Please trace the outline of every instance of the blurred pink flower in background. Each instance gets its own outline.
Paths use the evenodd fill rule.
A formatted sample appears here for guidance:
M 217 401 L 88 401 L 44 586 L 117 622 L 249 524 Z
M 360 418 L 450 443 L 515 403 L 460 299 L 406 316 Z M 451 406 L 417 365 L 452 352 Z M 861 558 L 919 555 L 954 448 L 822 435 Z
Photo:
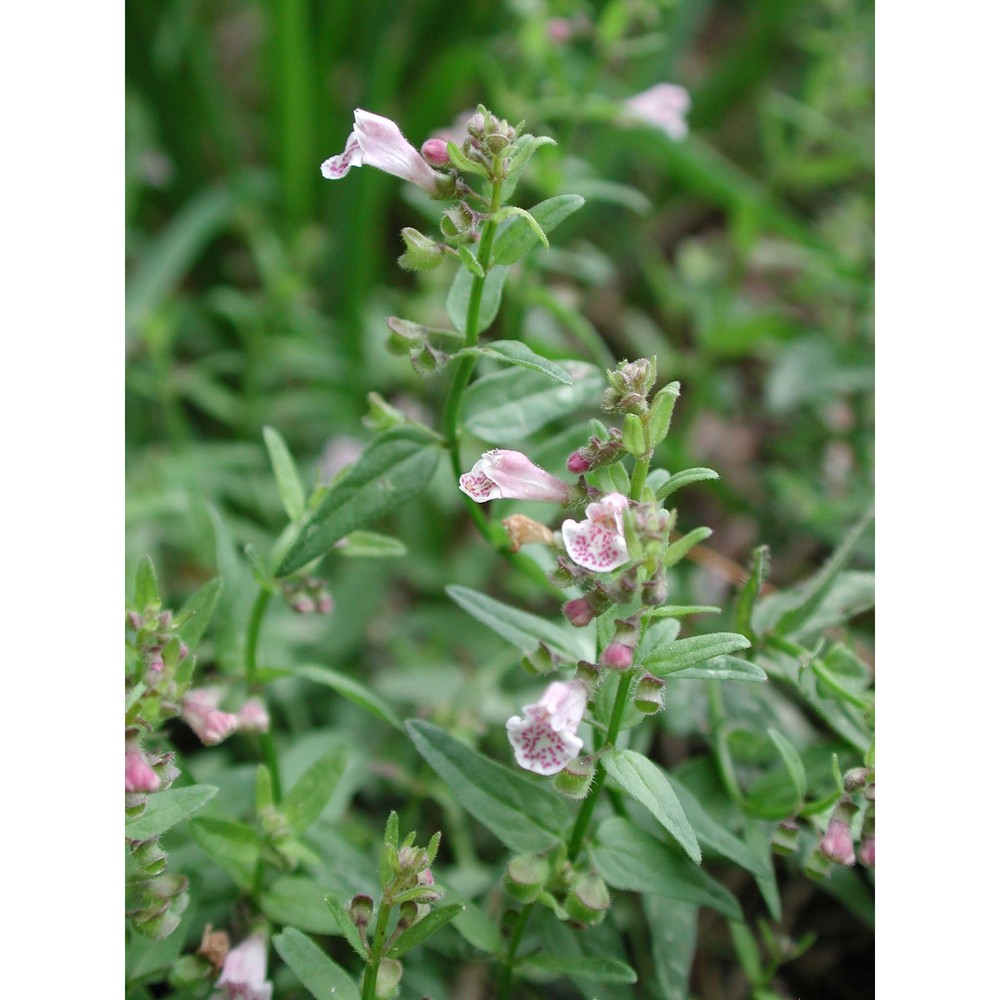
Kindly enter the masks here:
M 686 119 L 691 104 L 689 92 L 682 86 L 666 83 L 660 83 L 624 101 L 623 106 L 626 110 L 628 117 L 661 130 L 673 140 L 682 140 L 689 134 Z

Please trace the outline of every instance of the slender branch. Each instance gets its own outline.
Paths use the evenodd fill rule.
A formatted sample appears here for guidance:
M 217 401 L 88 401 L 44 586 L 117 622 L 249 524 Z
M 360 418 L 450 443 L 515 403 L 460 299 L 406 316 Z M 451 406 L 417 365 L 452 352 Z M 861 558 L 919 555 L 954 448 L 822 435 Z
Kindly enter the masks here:
M 385 946 L 388 924 L 391 908 L 383 896 L 379 909 L 376 927 L 368 963 L 365 970 L 362 982 L 362 1000 L 374 1000 L 378 970 L 381 963 L 383 950 Z
M 513 928 L 507 951 L 507 958 L 503 966 L 498 994 L 498 1000 L 510 1000 L 514 966 L 519 945 L 534 907 L 536 903 L 530 902 L 523 907 Z
M 272 593 L 265 588 L 261 588 L 253 606 L 247 628 L 245 643 L 245 661 L 247 684 L 251 690 L 262 689 L 258 677 L 257 651 L 261 627 Z M 264 763 L 270 775 L 273 795 L 275 804 L 280 804 L 282 797 L 282 790 L 276 748 L 270 729 L 260 735 L 261 755 Z

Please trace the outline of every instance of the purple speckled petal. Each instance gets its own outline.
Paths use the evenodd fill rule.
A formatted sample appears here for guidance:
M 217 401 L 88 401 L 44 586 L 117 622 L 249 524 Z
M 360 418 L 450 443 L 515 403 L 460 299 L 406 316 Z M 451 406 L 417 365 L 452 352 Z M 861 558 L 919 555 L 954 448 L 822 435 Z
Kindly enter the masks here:
M 321 164 L 321 174 L 328 179 L 338 179 L 344 176 L 351 167 L 362 165 L 364 161 L 361 146 L 358 140 L 356 133 L 352 131 L 349 136 L 343 153 L 329 158 Z
M 485 474 L 485 463 L 481 458 L 473 467 L 471 471 L 462 475 L 459 479 L 459 485 L 461 490 L 478 504 L 503 497 L 502 489 Z
M 568 556 L 578 565 L 594 572 L 607 572 L 613 570 L 629 561 L 627 544 L 623 535 L 594 520 L 579 522 L 565 520 L 562 526 L 562 533 Z
M 568 762 L 578 756 L 584 742 L 568 729 L 554 730 L 546 715 L 523 719 L 517 716 L 511 717 L 506 724 L 507 733 L 513 748 L 518 765 L 539 775 L 553 775 L 562 770 Z

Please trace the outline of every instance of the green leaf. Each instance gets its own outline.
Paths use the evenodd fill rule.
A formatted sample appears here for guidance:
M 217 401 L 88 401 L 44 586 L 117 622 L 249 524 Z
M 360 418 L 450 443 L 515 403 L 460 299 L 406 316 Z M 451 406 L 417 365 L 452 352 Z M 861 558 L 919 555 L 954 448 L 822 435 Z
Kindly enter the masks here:
M 575 634 L 531 613 L 512 607 L 469 588 L 457 585 L 449 585 L 444 588 L 448 596 L 464 610 L 526 654 L 533 652 L 540 641 L 573 662 L 591 655 L 590 641 L 585 635 Z
M 350 918 L 348 907 L 332 895 L 326 895 L 324 899 L 341 936 L 345 938 L 359 957 L 367 964 L 368 955 L 364 945 L 360 931 Z
M 302 834 L 319 818 L 330 799 L 345 770 L 347 756 L 344 748 L 338 748 L 323 755 L 310 766 L 288 793 L 281 805 L 281 810 L 292 833 L 296 835 Z
M 134 602 L 137 610 L 141 613 L 150 605 L 158 605 L 160 600 L 156 575 L 152 560 L 149 556 L 145 554 L 141 559 L 137 567 L 135 577 L 135 589 Z
M 603 822 L 598 830 L 599 845 L 591 851 L 596 870 L 609 885 L 618 889 L 655 894 L 697 905 L 707 906 L 734 920 L 743 919 L 739 904 L 730 891 L 709 876 L 689 859 L 653 836 L 639 829 L 626 819 L 614 817 Z
M 218 787 L 206 785 L 193 785 L 186 787 L 168 789 L 149 796 L 144 813 L 133 820 L 127 820 L 125 824 L 125 835 L 129 840 L 142 841 L 158 836 L 173 826 L 187 818 L 200 809 L 218 793 Z
M 473 354 L 486 357 L 544 374 L 562 384 L 569 385 L 573 384 L 573 378 L 564 368 L 544 357 L 537 354 L 520 341 L 500 340 L 473 348 L 469 348 L 459 352 L 459 354 Z
M 286 928 L 272 939 L 278 954 L 316 1000 L 360 1000 L 360 995 L 353 978 L 331 959 L 307 936 L 294 928 Z
M 505 222 L 499 229 L 494 246 L 493 259 L 496 264 L 507 265 L 515 263 L 540 242 L 545 243 L 529 220 L 522 215 Z M 535 205 L 529 212 L 538 229 L 545 234 L 552 232 L 559 224 L 584 205 L 584 198 L 576 194 L 564 194 L 553 197 Z
M 545 851 L 560 842 L 569 817 L 565 803 L 545 785 L 533 783 L 479 754 L 428 722 L 412 720 L 406 723 L 406 728 L 418 751 L 448 786 L 457 802 L 514 852 L 523 853 Z
M 278 431 L 266 425 L 263 429 L 263 434 L 282 504 L 290 520 L 294 522 L 301 518 L 305 509 L 305 500 L 303 488 L 294 461 L 284 440 Z
M 464 907 L 460 902 L 434 908 L 425 916 L 402 932 L 388 952 L 389 957 L 396 958 L 400 957 L 420 943 L 463 911 Z
M 458 248 L 458 252 L 462 262 L 468 271 L 477 277 L 485 278 L 485 271 L 475 255 L 467 245 L 462 244 Z
M 448 140 L 447 147 L 449 157 L 453 165 L 461 172 L 470 172 L 483 177 L 487 177 L 488 173 L 486 167 L 482 164 L 472 160 L 466 157 L 460 146 Z
M 496 266 L 486 273 L 485 280 L 477 278 L 466 267 L 460 267 L 457 271 L 446 300 L 446 311 L 455 329 L 466 332 L 468 308 L 474 282 L 482 280 L 483 290 L 480 304 L 476 334 L 483 332 L 495 319 L 501 303 L 503 288 L 509 268 L 504 266 Z
M 718 473 L 711 469 L 699 467 L 685 470 L 674 474 L 661 486 L 656 491 L 656 499 L 661 502 L 678 489 L 696 482 L 708 480 L 715 480 L 719 478 Z
M 527 968 L 597 982 L 631 984 L 639 981 L 635 970 L 624 962 L 615 959 L 585 956 L 561 956 L 541 954 L 534 954 L 517 962 L 516 969 Z
M 700 843 L 744 868 L 756 876 L 766 877 L 768 873 L 767 867 L 745 843 L 719 823 L 703 807 L 696 796 L 676 778 L 673 781 L 673 789 Z
M 261 907 L 265 915 L 275 923 L 294 926 L 309 932 L 327 935 L 340 933 L 339 925 L 326 902 L 327 890 L 313 877 L 286 877 L 277 879 L 264 893 L 261 899 Z
M 549 378 L 539 373 L 513 368 L 490 374 L 476 381 L 467 391 L 464 398 L 463 423 L 468 431 L 491 443 L 498 444 L 519 441 L 555 420 L 568 415 L 585 406 L 594 406 L 599 399 L 604 383 L 603 373 L 594 366 L 570 360 L 563 365 L 574 381 L 572 385 L 553 385 Z
M 680 903 L 652 894 L 643 894 L 642 904 L 648 926 L 656 929 L 656 933 L 651 935 L 651 951 L 656 973 L 656 979 L 665 1000 L 689 1000 L 690 994 L 688 985 L 697 939 L 698 906 Z
M 243 891 L 249 891 L 252 887 L 260 854 L 257 831 L 250 826 L 232 821 L 211 817 L 201 817 L 192 821 L 190 828 L 195 841 Z
M 693 547 L 711 536 L 712 532 L 711 528 L 705 527 L 699 527 L 686 534 L 681 538 L 669 545 L 663 555 L 662 560 L 664 567 L 670 567 L 679 562 Z
M 509 152 L 509 159 L 505 178 L 502 187 L 501 197 L 504 202 L 508 201 L 516 187 L 522 172 L 538 148 L 544 145 L 556 145 L 555 140 L 547 136 L 536 136 L 526 133 L 518 137 L 514 142 Z
M 343 539 L 344 544 L 337 547 L 337 555 L 354 558 L 397 558 L 407 555 L 407 546 L 397 538 L 370 531 L 353 531 Z
M 660 618 L 677 618 L 697 614 L 721 614 L 721 608 L 714 606 L 688 605 L 663 605 L 644 612 L 645 616 L 648 620 L 654 620 Z
M 279 577 L 288 575 L 327 553 L 340 538 L 400 506 L 422 491 L 433 476 L 440 454 L 438 447 L 430 444 L 425 434 L 415 429 L 403 427 L 385 431 L 369 443 L 353 468 L 341 479 L 332 485 L 289 549 L 277 573 Z
M 751 636 L 755 635 L 751 625 L 754 608 L 760 596 L 762 588 L 768 572 L 770 557 L 768 546 L 763 545 L 756 548 L 753 553 L 750 573 L 738 596 L 735 614 L 735 623 L 738 630 L 743 633 Z
M 331 669 L 320 665 L 307 664 L 293 669 L 294 674 L 330 688 L 375 715 L 395 728 L 402 731 L 403 725 L 391 707 L 378 695 L 354 679 Z
M 718 656 L 749 647 L 750 643 L 744 636 L 734 633 L 712 633 L 705 635 L 694 636 L 659 645 L 643 658 L 642 667 L 654 675 L 662 677 L 704 662 Z
M 806 792 L 806 772 L 801 758 L 797 750 L 781 732 L 774 728 L 770 728 L 766 731 L 781 755 L 800 801 L 804 800 Z
M 625 792 L 646 808 L 677 841 L 695 864 L 701 864 L 701 852 L 696 835 L 674 790 L 662 770 L 641 754 L 630 750 L 611 750 L 602 760 L 602 764 L 609 775 Z
M 728 655 L 720 655 L 698 665 L 671 672 L 671 680 L 686 679 L 727 680 L 758 682 L 767 682 L 767 673 L 756 664 L 746 660 Z

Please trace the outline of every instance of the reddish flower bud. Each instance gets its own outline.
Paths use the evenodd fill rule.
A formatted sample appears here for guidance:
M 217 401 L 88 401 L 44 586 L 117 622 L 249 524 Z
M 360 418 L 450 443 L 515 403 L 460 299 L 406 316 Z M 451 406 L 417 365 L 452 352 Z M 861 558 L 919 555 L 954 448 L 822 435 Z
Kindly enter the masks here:
M 857 854 L 857 859 L 861 865 L 870 868 L 874 868 L 875 864 L 875 838 L 873 834 L 872 836 L 863 836 Z
M 421 148 L 421 154 L 432 166 L 447 166 L 450 162 L 447 147 L 447 141 L 440 138 L 430 138 L 424 142 Z
M 849 866 L 855 864 L 855 856 L 853 846 L 853 840 L 848 822 L 835 812 L 831 820 L 826 833 L 820 844 L 821 853 L 830 860 L 841 865 Z
M 617 670 L 626 670 L 632 666 L 633 658 L 633 649 L 621 642 L 612 642 L 604 651 L 601 658 L 602 665 Z
M 584 627 L 594 618 L 595 612 L 589 601 L 585 598 L 579 598 L 566 602 L 563 606 L 563 612 L 570 624 L 577 627 Z
M 591 468 L 591 463 L 579 449 L 570 454 L 566 463 L 566 467 L 569 472 L 576 474 L 581 474 L 586 472 Z

